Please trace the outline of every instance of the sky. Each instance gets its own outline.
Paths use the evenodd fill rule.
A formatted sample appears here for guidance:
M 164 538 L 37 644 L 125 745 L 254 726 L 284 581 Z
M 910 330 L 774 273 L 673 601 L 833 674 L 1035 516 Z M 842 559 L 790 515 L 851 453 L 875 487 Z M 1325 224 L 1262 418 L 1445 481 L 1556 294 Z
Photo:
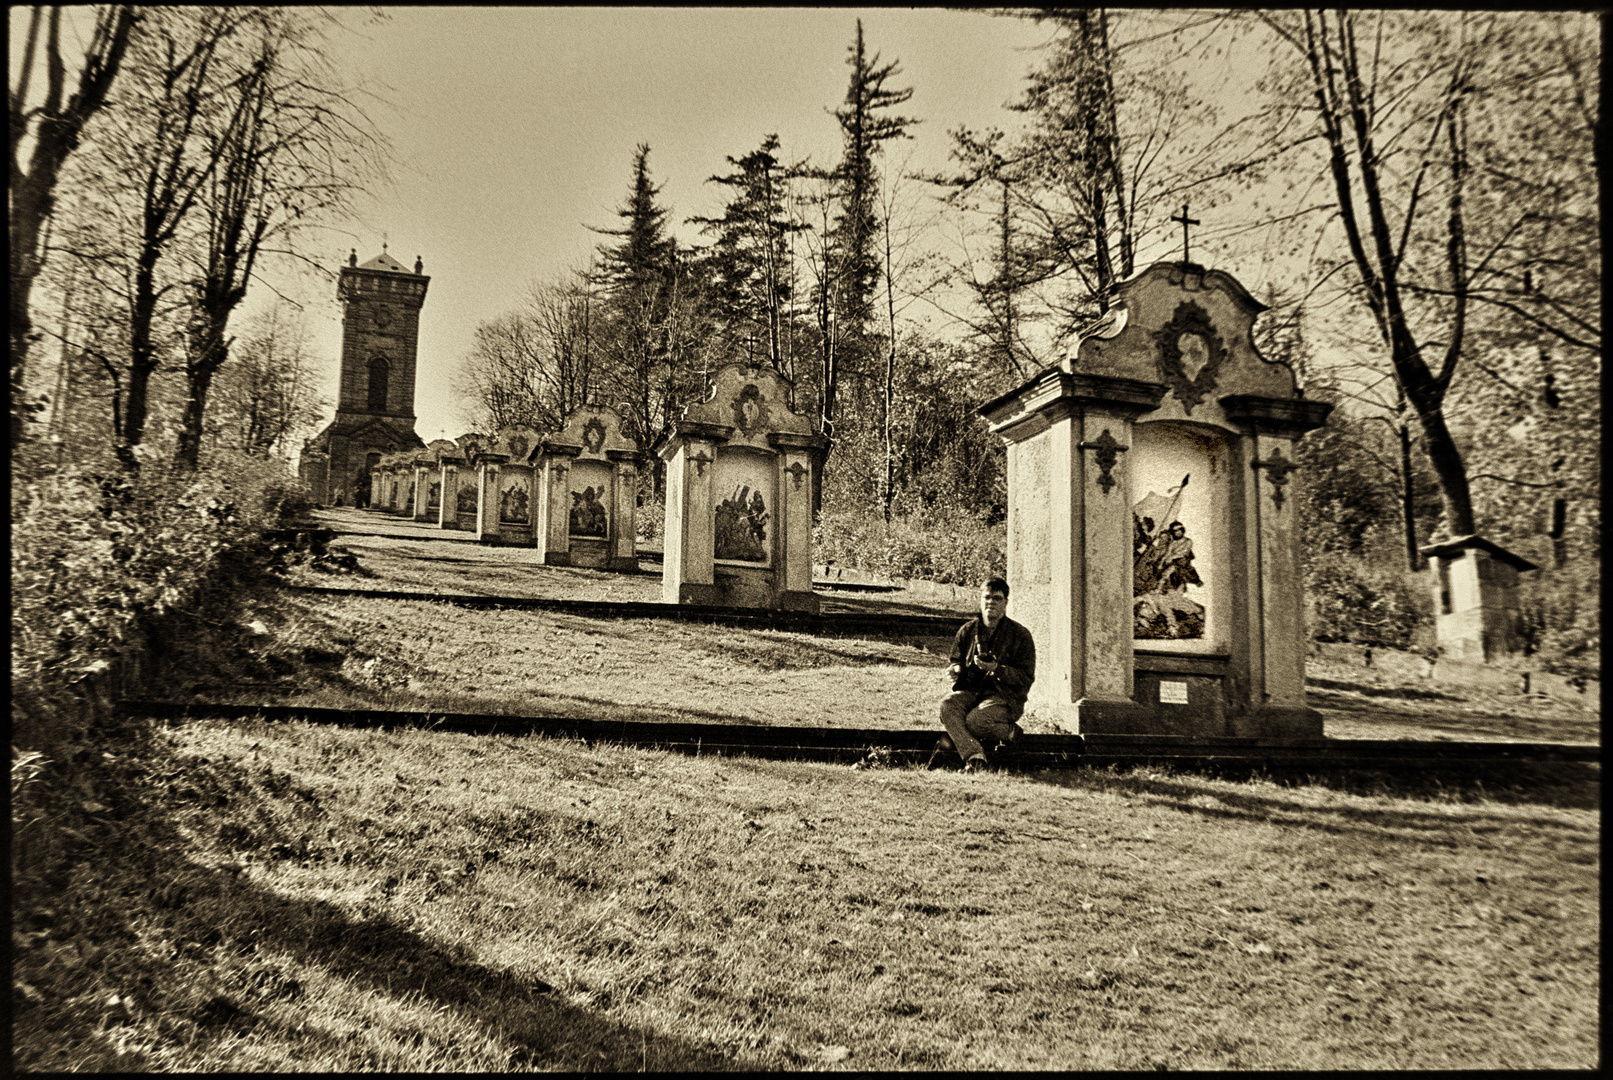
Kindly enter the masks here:
M 839 157 L 839 129 L 829 110 L 842 102 L 849 76 L 848 53 L 860 17 L 868 51 L 901 65 L 893 84 L 915 90 L 900 112 L 921 119 L 910 147 L 912 169 L 945 168 L 951 128 L 1012 125 L 1017 117 L 1004 108 L 1018 93 L 1050 31 L 1029 21 L 931 9 L 469 8 L 388 8 L 378 25 L 354 25 L 334 38 L 331 51 L 345 71 L 391 104 L 371 110 L 397 158 L 392 183 L 368 199 L 360 217 L 332 236 L 327 265 L 335 271 L 354 247 L 362 264 L 383 248 L 409 267 L 419 255 L 431 280 L 421 319 L 416 397 L 417 431 L 426 441 L 466 431 L 455 377 L 477 326 L 517 306 L 529 285 L 584 264 L 602 238 L 587 227 L 613 227 L 629 189 L 634 148 L 648 143 L 651 173 L 684 241 L 698 239 L 697 227 L 681 224 L 690 215 L 720 213 L 722 191 L 706 180 L 777 132 L 786 158 L 831 164 Z M 276 285 L 305 304 L 318 356 L 326 359 L 327 395 L 334 401 L 341 312 L 330 282 L 286 280 Z M 264 304 L 268 291 L 259 290 L 246 307 Z

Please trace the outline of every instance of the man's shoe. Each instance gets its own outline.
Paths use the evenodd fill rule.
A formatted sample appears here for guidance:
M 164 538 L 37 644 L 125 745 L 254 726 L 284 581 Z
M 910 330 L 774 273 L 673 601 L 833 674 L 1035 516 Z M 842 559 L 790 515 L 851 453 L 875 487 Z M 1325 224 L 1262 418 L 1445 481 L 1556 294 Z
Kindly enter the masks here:
M 969 759 L 964 766 L 964 772 L 971 773 L 987 771 L 989 767 L 988 759 L 983 754 L 977 754 Z

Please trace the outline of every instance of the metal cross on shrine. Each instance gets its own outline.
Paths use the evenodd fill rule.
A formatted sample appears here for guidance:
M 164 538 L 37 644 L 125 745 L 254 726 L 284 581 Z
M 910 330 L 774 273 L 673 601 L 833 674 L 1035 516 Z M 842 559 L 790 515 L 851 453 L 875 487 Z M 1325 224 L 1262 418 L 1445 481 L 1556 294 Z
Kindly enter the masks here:
M 1197 219 L 1193 219 L 1188 216 L 1188 203 L 1184 202 L 1181 216 L 1171 216 L 1170 220 L 1182 223 L 1184 238 L 1184 263 L 1190 262 L 1189 255 L 1189 236 L 1188 229 L 1190 225 L 1196 225 L 1202 223 Z

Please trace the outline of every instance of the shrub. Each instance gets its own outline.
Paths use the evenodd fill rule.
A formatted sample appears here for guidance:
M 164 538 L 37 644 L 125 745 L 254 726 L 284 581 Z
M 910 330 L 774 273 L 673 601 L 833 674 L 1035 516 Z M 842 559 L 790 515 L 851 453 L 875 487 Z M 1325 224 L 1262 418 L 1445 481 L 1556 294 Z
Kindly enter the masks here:
M 304 488 L 280 463 L 229 455 L 216 455 L 204 469 L 191 474 L 150 456 L 136 475 L 110 464 L 70 465 L 48 473 L 13 477 L 12 662 L 14 742 L 33 750 L 75 741 L 84 733 L 58 729 L 67 716 L 83 715 L 66 701 L 69 686 L 86 672 L 104 667 L 112 654 L 143 647 L 152 620 L 189 602 L 227 552 L 253 546 Z
M 1340 551 L 1309 552 L 1304 571 L 1306 623 L 1310 640 L 1325 642 L 1345 642 L 1405 650 L 1430 651 L 1432 644 L 1432 601 L 1422 576 Z
M 663 539 L 665 508 L 663 494 L 644 493 L 636 510 L 635 525 L 638 542 L 642 544 L 652 544 Z
M 1006 525 L 986 525 L 982 515 L 961 508 L 942 505 L 904 505 L 898 501 L 888 524 L 878 512 L 826 508 L 814 532 L 815 561 L 861 569 L 896 578 L 919 579 L 948 583 L 973 584 L 1006 570 Z
M 1519 589 L 1520 629 L 1527 650 L 1547 671 L 1580 678 L 1600 678 L 1600 566 L 1595 560 L 1585 560 L 1522 575 Z

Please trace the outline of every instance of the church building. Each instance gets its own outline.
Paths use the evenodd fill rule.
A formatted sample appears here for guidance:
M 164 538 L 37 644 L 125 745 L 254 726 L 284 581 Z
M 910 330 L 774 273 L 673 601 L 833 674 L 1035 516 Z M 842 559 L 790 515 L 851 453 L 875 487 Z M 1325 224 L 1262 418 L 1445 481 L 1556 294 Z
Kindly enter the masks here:
M 425 447 L 415 430 L 414 404 L 419 317 L 429 282 L 417 257 L 412 273 L 384 250 L 361 266 L 354 251 L 340 273 L 337 296 L 343 304 L 341 368 L 337 410 L 330 424 L 303 445 L 298 473 L 312 487 L 314 500 L 322 505 L 367 506 L 371 469 L 388 452 Z

